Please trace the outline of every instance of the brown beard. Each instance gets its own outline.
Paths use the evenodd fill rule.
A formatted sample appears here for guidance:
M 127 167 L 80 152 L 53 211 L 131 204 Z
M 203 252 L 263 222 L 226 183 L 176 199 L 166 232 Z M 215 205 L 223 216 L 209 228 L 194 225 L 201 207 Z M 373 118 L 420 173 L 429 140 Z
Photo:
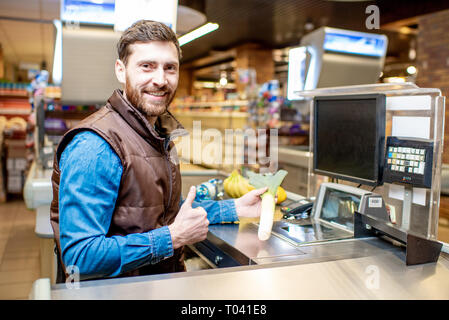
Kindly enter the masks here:
M 161 104 L 150 104 L 146 103 L 143 97 L 144 93 L 144 90 L 139 90 L 138 88 L 132 87 L 128 76 L 126 76 L 126 83 L 125 87 L 126 97 L 129 102 L 140 111 L 145 115 L 149 117 L 159 116 L 165 112 L 175 96 L 176 90 L 165 89 L 168 93 L 168 98 L 165 103 Z

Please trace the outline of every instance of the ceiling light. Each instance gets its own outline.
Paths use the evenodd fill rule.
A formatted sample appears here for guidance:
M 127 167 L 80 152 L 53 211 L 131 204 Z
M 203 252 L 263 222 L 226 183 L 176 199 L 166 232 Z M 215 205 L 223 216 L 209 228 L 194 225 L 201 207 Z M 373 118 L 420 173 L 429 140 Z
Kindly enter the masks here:
M 306 31 L 310 31 L 314 29 L 315 26 L 314 25 L 312 22 L 306 22 L 304 26 L 304 27 Z
M 384 82 L 387 83 L 405 83 L 406 81 L 404 77 L 387 77 L 389 78 L 384 78 Z
M 206 88 L 216 88 L 216 83 L 211 81 L 195 81 L 194 83 L 194 87 L 197 89 Z
M 219 28 L 219 25 L 215 23 L 208 23 L 204 25 L 182 36 L 178 38 L 179 44 L 181 46 L 194 40 L 211 32 Z
M 405 26 L 404 26 L 400 28 L 399 31 L 400 33 L 405 34 L 409 34 L 411 33 L 411 29 Z
M 219 82 L 221 86 L 226 86 L 227 82 L 228 84 L 227 78 L 223 77 L 221 78 L 220 78 Z
M 409 66 L 407 69 L 407 73 L 411 75 L 412 75 L 416 74 L 417 70 L 415 66 Z
M 52 78 L 52 82 L 55 84 L 60 85 L 62 81 L 62 22 L 59 20 L 54 20 L 53 23 L 56 29 L 56 35 L 54 51 L 53 59 Z

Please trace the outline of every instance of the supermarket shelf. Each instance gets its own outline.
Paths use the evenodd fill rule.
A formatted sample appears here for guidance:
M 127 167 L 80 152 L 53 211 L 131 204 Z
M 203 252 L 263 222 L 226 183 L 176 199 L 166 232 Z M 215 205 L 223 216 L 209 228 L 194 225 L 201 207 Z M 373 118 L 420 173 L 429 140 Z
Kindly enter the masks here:
M 0 108 L 0 115 L 30 115 L 31 113 L 31 108 L 29 109 L 22 109 L 4 108 Z
M 85 118 L 93 113 L 98 110 L 88 111 L 66 111 L 54 110 L 52 111 L 45 111 L 45 118 L 49 118 L 70 119 L 81 120 Z
M 181 117 L 187 116 L 190 117 L 200 117 L 211 118 L 209 117 L 218 118 L 246 118 L 250 115 L 246 112 L 241 112 L 237 111 L 225 112 L 205 111 L 207 112 L 197 111 L 199 112 L 191 111 L 186 112 L 180 111 L 175 111 L 174 110 L 173 115 Z
M 0 94 L 0 98 L 3 99 L 28 99 L 28 94 L 26 93 L 24 94 Z

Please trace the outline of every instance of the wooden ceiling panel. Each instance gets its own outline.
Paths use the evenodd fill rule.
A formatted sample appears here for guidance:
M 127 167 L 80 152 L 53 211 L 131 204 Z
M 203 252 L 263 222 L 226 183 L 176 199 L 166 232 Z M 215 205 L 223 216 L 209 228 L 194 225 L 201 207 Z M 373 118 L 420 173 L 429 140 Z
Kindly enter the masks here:
M 278 48 L 298 44 L 302 36 L 309 31 L 305 27 L 306 22 L 313 22 L 313 29 L 321 26 L 350 27 L 355 30 L 359 30 L 365 27 L 365 9 L 368 2 L 350 2 L 352 3 L 317 0 L 274 0 L 224 0 L 218 1 L 206 0 L 206 14 L 208 21 L 217 23 L 221 26 L 218 30 L 191 43 L 183 46 L 184 56 L 184 61 L 192 60 L 206 54 L 211 50 L 217 50 L 229 48 L 230 46 L 250 41 L 266 45 L 267 47 Z
M 311 31 L 306 29 L 306 23 L 312 23 L 312 30 L 322 26 L 326 26 L 361 31 L 376 32 L 376 30 L 367 30 L 365 23 L 367 16 L 365 12 L 367 6 L 374 4 L 378 6 L 381 12 L 380 19 L 381 24 L 395 20 L 393 16 L 403 19 L 421 14 L 445 9 L 449 9 L 449 1 L 438 0 L 432 1 L 410 0 L 398 0 L 392 1 L 384 0 L 362 1 L 297 0 L 206 0 L 205 11 L 208 21 L 218 23 L 221 27 L 216 31 L 183 46 L 183 61 L 187 62 L 206 55 L 213 50 L 219 51 L 227 49 L 235 45 L 250 41 L 260 43 L 272 48 L 280 48 L 299 44 L 303 35 Z M 395 41 L 393 35 L 391 43 Z

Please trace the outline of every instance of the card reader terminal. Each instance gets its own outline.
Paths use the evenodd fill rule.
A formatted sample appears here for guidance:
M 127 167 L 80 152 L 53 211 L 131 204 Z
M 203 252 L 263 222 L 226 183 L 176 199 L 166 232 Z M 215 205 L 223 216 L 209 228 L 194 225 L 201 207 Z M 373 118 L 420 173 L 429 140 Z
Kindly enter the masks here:
M 315 197 L 311 197 L 313 198 L 307 198 L 297 201 L 295 201 L 281 207 L 281 211 L 283 214 L 283 218 L 286 219 L 299 219 L 308 217 L 310 213 L 314 203 Z

